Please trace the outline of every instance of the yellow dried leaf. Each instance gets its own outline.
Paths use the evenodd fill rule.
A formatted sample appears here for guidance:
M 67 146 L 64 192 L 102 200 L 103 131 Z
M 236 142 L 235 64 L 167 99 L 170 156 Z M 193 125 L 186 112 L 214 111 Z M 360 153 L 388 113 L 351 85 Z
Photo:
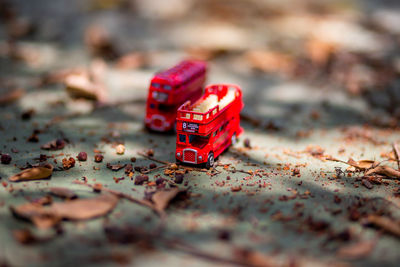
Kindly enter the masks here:
M 365 170 L 371 168 L 372 168 L 377 165 L 378 165 L 378 162 L 371 160 L 362 160 L 356 161 L 351 158 L 348 159 L 347 164 L 348 164 L 356 168 L 357 169 L 361 170 Z
M 50 164 L 44 164 L 46 165 L 26 169 L 15 175 L 9 178 L 9 181 L 14 182 L 15 182 L 44 179 L 49 178 L 52 174 L 54 167 Z

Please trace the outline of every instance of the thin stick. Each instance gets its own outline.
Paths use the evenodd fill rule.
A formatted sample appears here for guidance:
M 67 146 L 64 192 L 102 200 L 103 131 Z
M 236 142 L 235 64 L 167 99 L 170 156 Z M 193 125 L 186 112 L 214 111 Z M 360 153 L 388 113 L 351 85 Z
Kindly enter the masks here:
M 393 144 L 393 148 L 396 159 L 397 161 L 399 171 L 400 169 L 400 161 L 399 157 L 400 155 L 397 144 L 395 141 Z
M 167 167 L 169 165 L 160 165 L 162 166 L 158 166 L 152 169 L 150 169 L 146 171 L 140 172 L 143 174 L 147 174 L 155 170 Z
M 151 209 L 156 213 L 161 216 L 163 215 L 154 207 L 154 205 L 147 201 L 138 199 L 131 196 L 127 194 L 123 193 L 119 191 L 113 190 L 108 188 L 102 187 L 101 190 L 104 191 L 108 192 L 117 196 L 121 198 L 123 198 L 140 205 L 145 206 Z M 92 188 L 94 188 L 94 185 L 90 184 L 78 180 L 74 180 L 73 183 L 86 186 Z
M 170 162 L 157 159 L 153 157 L 149 156 L 144 153 L 140 152 L 138 152 L 138 154 L 150 160 L 160 163 L 167 165 L 171 164 Z
M 138 155 L 140 155 L 150 160 L 167 165 L 173 164 L 171 162 L 160 160 L 153 157 L 147 155 L 141 152 L 138 152 Z M 193 167 L 185 167 L 180 165 L 180 167 L 186 170 L 190 170 L 202 172 L 208 172 L 205 170 L 203 170 L 199 168 Z M 166 165 L 165 167 L 167 167 Z

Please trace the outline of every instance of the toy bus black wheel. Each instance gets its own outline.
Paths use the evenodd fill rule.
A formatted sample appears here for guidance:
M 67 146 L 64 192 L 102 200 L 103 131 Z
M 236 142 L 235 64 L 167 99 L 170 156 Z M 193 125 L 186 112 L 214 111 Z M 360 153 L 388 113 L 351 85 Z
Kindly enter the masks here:
M 237 136 L 236 133 L 234 133 L 231 138 L 231 145 L 235 145 L 236 144 L 238 139 L 237 140 Z
M 214 161 L 215 163 L 214 159 L 214 155 L 211 151 L 210 154 L 209 153 L 208 158 L 206 164 L 206 168 L 209 169 L 214 166 Z

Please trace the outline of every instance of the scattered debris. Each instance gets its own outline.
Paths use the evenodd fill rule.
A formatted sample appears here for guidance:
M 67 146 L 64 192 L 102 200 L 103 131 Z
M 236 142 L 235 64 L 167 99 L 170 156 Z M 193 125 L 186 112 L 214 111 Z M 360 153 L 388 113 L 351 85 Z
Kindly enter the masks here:
M 94 161 L 98 163 L 102 162 L 104 157 L 104 156 L 100 154 L 96 154 L 94 157 Z
M 249 148 L 251 148 L 250 140 L 247 138 L 244 140 L 244 147 Z
M 57 139 L 52 141 L 51 141 L 41 146 L 41 149 L 47 150 L 51 150 L 55 151 L 56 150 L 60 150 L 64 148 L 65 146 L 65 140 L 63 139 Z
M 367 179 L 362 179 L 362 185 L 368 189 L 372 189 L 373 187 L 372 183 Z
M 75 165 L 75 159 L 71 157 L 67 158 L 63 158 L 62 161 L 63 166 L 64 170 L 67 170 L 74 167 Z
M 113 164 L 107 163 L 106 167 L 109 169 L 111 169 L 113 171 L 118 171 L 126 166 L 126 164 Z
M 10 164 L 11 160 L 12 162 L 12 158 L 9 154 L 3 153 L 5 154 L 1 154 L 1 163 L 4 164 Z
M 87 153 L 85 152 L 81 152 L 77 155 L 77 159 L 80 161 L 86 161 L 87 159 Z
M 148 181 L 149 179 L 150 178 L 146 175 L 138 175 L 135 177 L 135 181 L 134 184 L 137 185 L 143 185 L 143 183 Z
M 240 186 L 232 186 L 231 189 L 232 192 L 238 192 L 242 190 L 242 187 Z
M 116 146 L 116 153 L 119 155 L 123 155 L 125 152 L 125 146 L 122 144 L 120 144 Z

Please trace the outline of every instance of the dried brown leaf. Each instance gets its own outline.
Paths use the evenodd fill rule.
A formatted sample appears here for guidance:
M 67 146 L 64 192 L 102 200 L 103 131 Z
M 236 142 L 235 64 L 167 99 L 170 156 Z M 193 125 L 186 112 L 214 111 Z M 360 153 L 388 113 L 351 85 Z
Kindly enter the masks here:
M 336 50 L 337 49 L 337 45 L 331 42 L 324 41 L 319 39 L 314 38 L 309 40 L 308 40 L 306 44 L 306 49 L 308 56 L 312 62 L 313 63 L 318 66 L 323 66 L 328 63 L 330 59 Z
M 66 90 L 71 97 L 76 98 L 83 98 L 91 100 L 99 100 L 101 90 L 103 89 L 98 85 L 91 81 L 89 75 L 86 73 L 82 73 L 80 74 L 72 74 L 67 76 L 65 80 L 65 82 Z
M 8 181 L 15 182 L 19 182 L 23 181 L 36 180 L 49 178 L 52 174 L 54 167 L 50 164 L 48 163 L 44 165 L 27 169 L 26 169 L 15 175 L 10 177 Z
M 365 172 L 365 176 L 368 176 L 372 174 L 377 174 L 382 175 L 393 178 L 400 178 L 400 171 L 398 171 L 388 166 L 378 166 L 376 167 L 371 169 Z
M 172 199 L 174 199 L 180 191 L 179 188 L 172 188 L 170 189 L 160 190 L 156 192 L 153 194 L 151 199 L 154 204 L 155 209 L 160 212 L 165 210 Z
M 351 158 L 348 159 L 347 164 L 356 168 L 357 169 L 362 170 L 366 170 L 378 165 L 378 162 L 371 160 L 362 160 L 356 161 Z
M 387 217 L 383 216 L 373 215 L 369 215 L 367 218 L 367 222 L 380 228 L 387 232 L 400 238 L 400 221 L 396 221 Z
M 34 203 L 26 203 L 15 207 L 11 205 L 10 209 L 16 217 L 28 220 L 34 223 L 38 228 L 47 228 L 59 223 L 62 219 L 77 220 L 85 220 L 105 215 L 113 209 L 118 202 L 119 198 L 112 194 L 103 194 L 97 197 L 86 199 L 78 199 L 65 202 L 60 202 L 54 203 L 49 206 L 44 206 Z
M 105 28 L 99 25 L 93 24 L 95 25 L 91 25 L 86 29 L 84 39 L 85 39 L 85 43 L 88 47 L 90 51 L 94 56 L 98 56 L 107 58 L 111 59 L 116 57 L 117 53 L 115 45 L 114 45 L 109 33 Z
M 15 206 L 10 206 L 11 211 L 15 217 L 30 221 L 35 224 L 39 228 L 48 228 L 53 226 L 60 222 L 61 218 L 54 215 L 47 211 L 42 205 L 35 203 L 27 203 L 14 207 Z
M 35 243 L 37 240 L 37 239 L 29 229 L 20 229 L 16 230 L 13 230 L 12 233 L 15 240 L 22 244 L 26 245 Z
M 292 57 L 289 55 L 274 51 L 261 50 L 257 51 L 255 50 L 247 52 L 244 56 L 246 61 L 248 61 L 251 66 L 255 69 L 260 70 L 267 73 L 274 72 L 280 72 L 287 73 L 291 72 L 294 68 L 294 63 Z
M 148 60 L 147 56 L 144 54 L 140 52 L 133 52 L 126 54 L 117 59 L 116 66 L 119 69 L 134 69 L 139 68 L 147 64 Z
M 59 150 L 63 149 L 65 146 L 65 141 L 62 139 L 55 139 L 41 146 L 41 149 L 48 150 L 53 150 L 51 151 Z
M 61 187 L 52 187 L 51 189 L 50 187 L 50 192 L 54 195 L 60 197 L 69 199 L 73 199 L 77 197 L 77 195 L 71 190 L 67 188 Z
M 369 255 L 373 250 L 376 244 L 376 241 L 372 241 L 368 240 L 370 241 L 361 241 L 357 243 L 352 244 L 341 247 L 337 252 L 337 256 L 342 258 L 353 259 L 362 258 Z
M 256 251 L 245 249 L 238 249 L 234 250 L 234 256 L 239 262 L 244 263 L 247 265 L 252 266 L 267 267 L 278 266 L 278 262 L 277 257 L 275 257 Z
M 3 94 L 1 94 L 0 97 L 0 106 L 6 105 L 10 104 L 14 102 L 24 95 L 25 91 L 22 89 L 15 89 Z
M 115 207 L 118 202 L 118 197 L 111 194 L 103 194 L 97 197 L 85 199 L 78 199 L 65 202 L 59 202 L 53 203 L 50 208 L 50 211 L 57 216 L 61 217 L 65 219 L 76 220 L 85 220 L 105 215 L 109 212 Z

